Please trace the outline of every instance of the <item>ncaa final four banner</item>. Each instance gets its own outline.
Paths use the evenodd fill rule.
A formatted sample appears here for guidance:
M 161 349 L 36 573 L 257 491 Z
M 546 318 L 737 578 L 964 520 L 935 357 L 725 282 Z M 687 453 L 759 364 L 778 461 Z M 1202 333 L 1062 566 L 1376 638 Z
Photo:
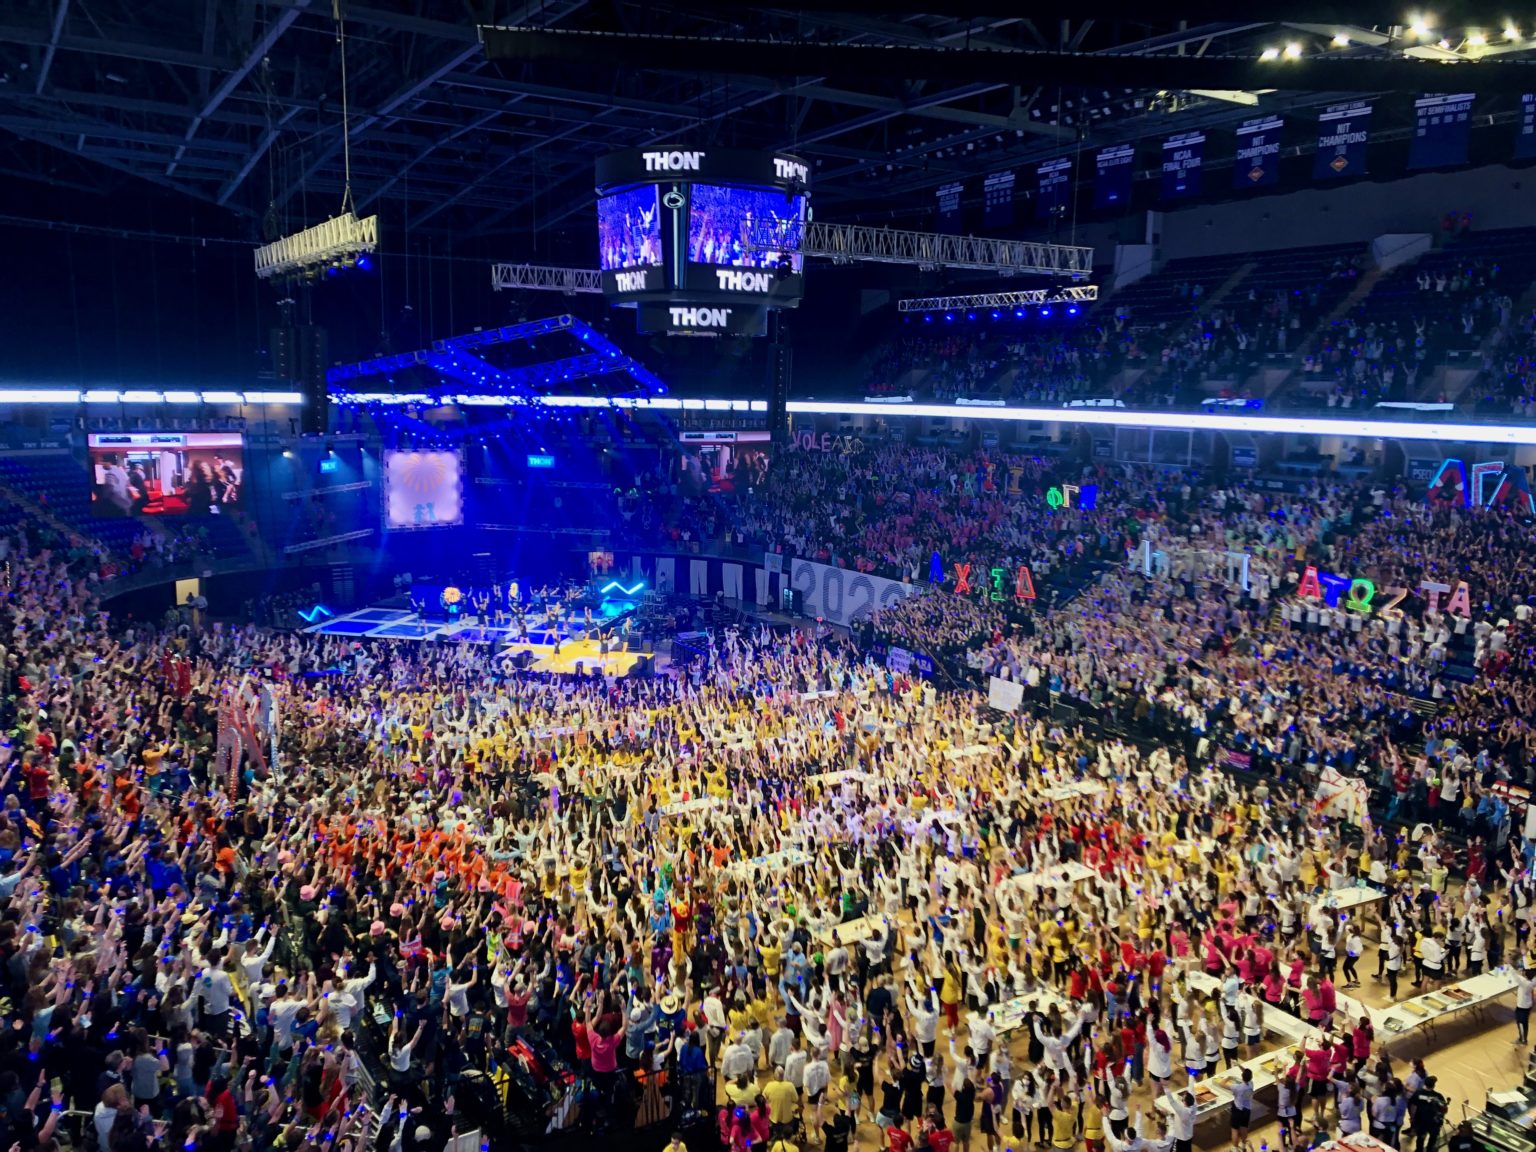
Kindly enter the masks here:
M 919 594 L 925 590 L 918 586 L 854 571 L 797 559 L 791 566 L 791 587 L 802 594 L 804 613 L 837 625 L 848 626 L 879 610 L 891 607 L 909 596 Z

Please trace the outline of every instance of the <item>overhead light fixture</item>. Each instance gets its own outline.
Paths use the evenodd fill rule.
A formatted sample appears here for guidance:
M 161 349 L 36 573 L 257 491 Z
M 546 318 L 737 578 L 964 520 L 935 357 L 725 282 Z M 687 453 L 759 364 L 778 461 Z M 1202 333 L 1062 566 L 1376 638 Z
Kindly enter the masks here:
M 1265 49 L 1261 52 L 1260 59 L 1264 61 L 1272 61 L 1278 59 L 1280 55 L 1280 50 L 1274 47 L 1270 47 Z
M 1472 47 L 1484 47 L 1487 43 L 1487 38 L 1482 32 L 1471 32 L 1467 37 L 1467 44 Z
M 1302 54 L 1302 49 L 1300 43 L 1293 42 L 1286 45 L 1284 52 L 1286 59 L 1299 59 Z
M 1511 24 L 1505 26 L 1503 30 L 1503 34 L 1506 40 L 1518 40 L 1521 36 L 1520 29 Z
M 1350 39 L 1347 34 L 1340 32 L 1335 35 L 1331 41 L 1332 46 L 1336 48 L 1341 48 L 1348 47 L 1350 43 Z
M 1449 40 L 1445 39 L 1442 39 L 1437 42 L 1437 47 L 1443 50 L 1449 50 L 1451 46 Z
M 1411 34 L 1417 37 L 1423 38 L 1428 36 L 1432 30 L 1432 26 L 1429 22 L 1427 17 L 1419 16 L 1410 18 L 1409 30 Z
M 376 215 L 359 220 L 351 211 L 257 249 L 255 253 L 255 271 L 259 278 L 268 279 L 275 276 L 312 275 L 324 269 L 355 261 L 364 253 L 375 251 L 378 244 L 378 219 Z

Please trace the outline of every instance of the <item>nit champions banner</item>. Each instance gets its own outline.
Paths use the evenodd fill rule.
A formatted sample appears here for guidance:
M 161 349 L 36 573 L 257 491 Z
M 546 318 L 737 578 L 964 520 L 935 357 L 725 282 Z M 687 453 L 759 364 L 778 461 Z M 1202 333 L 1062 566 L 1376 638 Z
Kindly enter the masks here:
M 1236 155 L 1233 167 L 1233 187 L 1237 190 L 1273 186 L 1278 183 L 1281 140 L 1284 121 L 1279 116 L 1268 116 L 1244 121 L 1236 130 Z
M 1360 176 L 1367 174 L 1367 156 L 1372 105 L 1361 100 L 1327 107 L 1319 117 L 1319 132 L 1314 162 L 1314 180 L 1321 181 Z

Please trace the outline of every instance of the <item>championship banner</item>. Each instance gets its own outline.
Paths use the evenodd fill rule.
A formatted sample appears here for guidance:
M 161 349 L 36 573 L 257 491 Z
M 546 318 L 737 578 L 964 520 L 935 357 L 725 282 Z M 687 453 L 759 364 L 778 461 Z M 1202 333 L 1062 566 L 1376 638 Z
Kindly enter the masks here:
M 1513 159 L 1517 160 L 1536 159 L 1536 92 L 1521 95 Z
M 984 223 L 989 228 L 1010 228 L 1014 222 L 1014 190 L 1016 179 L 1016 173 L 1011 170 L 989 174 L 984 181 Z
M 791 587 L 802 593 L 804 614 L 846 627 L 863 619 L 876 611 L 893 606 L 909 596 L 924 592 L 920 586 L 804 560 L 795 559 L 791 567 Z
M 1071 193 L 1072 161 L 1070 157 L 1062 157 L 1042 162 L 1037 169 L 1038 192 L 1036 202 L 1036 218 L 1042 220 L 1059 218 L 1067 214 L 1070 204 Z
M 1367 154 L 1372 106 L 1362 100 L 1326 107 L 1319 117 L 1319 132 L 1314 162 L 1314 180 L 1321 181 L 1366 175 L 1367 171 Z
M 960 230 L 961 222 L 961 202 L 964 188 L 963 183 L 956 182 L 939 187 L 936 191 L 937 217 L 936 232 L 956 235 Z
M 1465 165 L 1468 159 L 1470 116 L 1474 97 L 1472 93 L 1427 95 L 1415 100 L 1415 132 L 1411 142 L 1408 167 L 1415 170 Z
M 1203 156 L 1205 137 L 1200 131 L 1176 135 L 1165 140 L 1162 145 L 1161 186 L 1161 197 L 1166 200 L 1181 199 L 1199 196 L 1203 183 Z
M 1095 208 L 1100 209 L 1120 206 L 1130 203 L 1135 153 L 1134 145 L 1124 144 L 1103 149 L 1096 154 L 1095 171 Z
M 1279 116 L 1267 116 L 1245 121 L 1236 129 L 1236 156 L 1233 168 L 1233 188 L 1238 190 L 1272 186 L 1278 183 L 1281 139 L 1284 122 Z

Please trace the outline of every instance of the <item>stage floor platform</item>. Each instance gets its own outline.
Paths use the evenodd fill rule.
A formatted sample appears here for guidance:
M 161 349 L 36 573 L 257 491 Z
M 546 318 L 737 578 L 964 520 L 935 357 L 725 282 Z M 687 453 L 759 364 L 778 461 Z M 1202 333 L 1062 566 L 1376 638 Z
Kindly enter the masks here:
M 304 629 L 305 633 L 361 639 L 403 640 L 438 643 L 465 643 L 481 645 L 506 645 L 506 653 L 528 652 L 534 655 L 533 671 L 571 674 L 579 661 L 587 673 L 600 665 L 613 675 L 625 676 L 644 654 L 625 651 L 611 651 L 606 658 L 600 656 L 599 640 L 585 638 L 585 626 L 567 621 L 554 627 L 547 618 L 529 619 L 527 641 L 517 641 L 515 628 L 481 625 L 477 622 L 421 620 L 415 613 L 405 609 L 372 607 L 329 618 Z M 667 662 L 660 654 L 656 658 L 658 672 Z M 557 640 L 561 643 L 558 654 L 555 649 Z

